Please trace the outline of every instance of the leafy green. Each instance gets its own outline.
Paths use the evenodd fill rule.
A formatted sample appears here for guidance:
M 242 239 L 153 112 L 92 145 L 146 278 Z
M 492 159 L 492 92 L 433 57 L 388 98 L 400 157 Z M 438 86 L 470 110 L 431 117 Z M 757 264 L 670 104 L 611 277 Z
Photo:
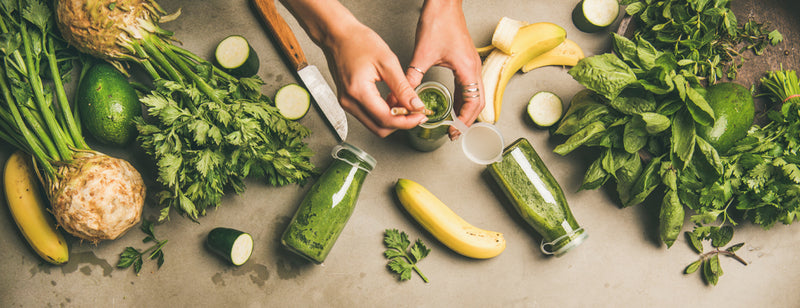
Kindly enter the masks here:
M 156 194 L 163 207 L 159 220 L 167 219 L 171 208 L 176 209 L 193 219 L 205 214 L 208 208 L 218 206 L 225 191 L 230 189 L 239 194 L 245 189 L 244 180 L 247 176 L 263 177 L 270 185 L 283 185 L 291 183 L 303 183 L 313 172 L 314 167 L 309 160 L 313 153 L 302 140 L 311 132 L 300 124 L 283 118 L 267 97 L 252 89 L 264 84 L 258 78 L 245 78 L 240 81 L 216 78 L 209 81 L 216 85 L 225 101 L 220 102 L 205 97 L 195 86 L 164 80 L 155 80 L 155 89 L 140 100 L 147 109 L 149 119 L 139 118 L 135 120 L 139 133 L 138 139 L 146 153 L 154 158 L 158 167 L 158 180 L 165 188 Z
M 691 274 L 699 270 L 705 282 L 712 285 L 716 285 L 723 274 L 719 256 L 721 255 L 733 258 L 744 265 L 749 264 L 743 259 L 736 254 L 736 251 L 742 247 L 744 243 L 734 244 L 723 250 L 721 248 L 729 242 L 733 234 L 733 228 L 729 226 L 723 227 L 712 227 L 706 232 L 698 232 L 697 228 L 694 232 L 686 232 L 685 234 L 692 246 L 699 255 L 699 258 L 688 265 L 683 272 L 686 274 Z M 714 249 L 708 252 L 704 253 L 703 242 L 710 240 Z
M 141 231 L 145 233 L 146 237 L 143 239 L 143 243 L 153 242 L 155 244 L 143 251 L 141 251 L 133 247 L 126 247 L 122 253 L 120 253 L 120 258 L 116 266 L 119 268 L 124 269 L 133 266 L 133 270 L 138 276 L 143 265 L 143 256 L 146 256 L 150 260 L 155 259 L 157 263 L 157 267 L 160 269 L 164 262 L 164 254 L 162 248 L 167 244 L 168 240 L 159 241 L 154 234 L 154 226 L 153 222 L 147 220 L 143 220 L 140 227 Z
M 626 12 L 634 17 L 637 25 L 634 34 L 651 43 L 656 49 L 671 52 L 694 74 L 706 78 L 712 83 L 724 77 L 734 79 L 741 64 L 736 63 L 737 58 L 741 62 L 743 52 L 750 49 L 757 55 L 761 55 L 768 45 L 775 45 L 781 42 L 784 37 L 776 30 L 768 30 L 765 25 L 751 20 L 741 24 L 730 8 L 730 0 L 668 0 L 662 1 L 640 0 L 636 1 L 626 0 Z
M 389 269 L 399 275 L 400 280 L 410 280 L 413 269 L 427 284 L 428 280 L 422 273 L 416 264 L 430 253 L 431 250 L 427 248 L 421 240 L 417 239 L 413 246 L 409 249 L 411 243 L 408 238 L 407 234 L 396 229 L 386 229 L 384 235 L 384 244 L 388 249 L 384 252 L 384 256 L 391 261 L 386 265 Z

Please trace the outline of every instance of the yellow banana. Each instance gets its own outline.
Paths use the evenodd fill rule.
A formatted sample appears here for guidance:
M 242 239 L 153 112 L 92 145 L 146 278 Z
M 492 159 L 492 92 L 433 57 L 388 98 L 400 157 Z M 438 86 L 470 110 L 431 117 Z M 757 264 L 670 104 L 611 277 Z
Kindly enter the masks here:
M 499 74 L 494 73 L 497 69 L 494 64 L 484 63 L 482 70 L 482 76 L 486 97 L 486 104 L 478 119 L 484 122 L 495 123 L 499 118 L 503 96 L 506 86 L 512 76 L 531 60 L 555 48 L 566 39 L 566 31 L 561 27 L 555 24 L 547 22 L 540 22 L 522 26 L 517 30 L 511 43 L 505 42 L 506 48 L 511 53 L 505 53 L 509 56 L 502 64 Z M 494 91 L 486 90 L 496 85 Z M 502 35 L 501 37 L 510 37 L 510 35 Z M 492 55 L 487 56 L 487 62 Z M 502 49 L 498 48 L 494 52 Z
M 20 231 L 34 250 L 46 261 L 58 265 L 65 264 L 69 258 L 68 247 L 64 237 L 56 228 L 56 224 L 46 208 L 48 203 L 41 193 L 38 181 L 30 164 L 30 157 L 19 151 L 11 155 L 7 161 L 4 170 L 4 183 L 5 193 L 10 211 Z
M 575 66 L 579 60 L 584 58 L 584 53 L 578 44 L 573 41 L 566 38 L 562 43 L 553 49 L 541 55 L 536 57 L 524 65 L 522 69 L 522 73 L 526 73 L 534 69 L 546 66 L 556 65 L 561 66 Z
M 488 259 L 498 255 L 506 248 L 506 243 L 502 233 L 480 229 L 468 223 L 455 213 L 434 195 L 420 184 L 407 179 L 399 179 L 396 184 L 395 189 L 400 202 L 409 213 L 413 217 L 427 230 L 446 246 L 458 253 L 465 256 L 478 259 Z

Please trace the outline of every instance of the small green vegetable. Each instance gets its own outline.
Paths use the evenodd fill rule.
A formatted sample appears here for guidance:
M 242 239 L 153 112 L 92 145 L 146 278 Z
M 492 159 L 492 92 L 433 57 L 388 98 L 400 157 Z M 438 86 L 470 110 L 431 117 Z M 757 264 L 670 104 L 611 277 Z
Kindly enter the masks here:
M 297 120 L 305 116 L 309 109 L 310 108 L 311 100 L 309 92 L 303 87 L 297 84 L 293 83 L 281 87 L 277 92 L 275 96 L 275 105 L 280 113 L 283 116 L 290 120 Z
M 415 271 L 422 278 L 425 283 L 429 282 L 427 277 L 419 269 L 416 264 L 430 253 L 431 250 L 427 248 L 421 239 L 417 239 L 413 246 L 409 249 L 410 242 L 407 234 L 396 229 L 386 229 L 384 236 L 384 245 L 388 248 L 384 253 L 385 257 L 390 260 L 387 266 L 390 270 L 400 275 L 400 280 L 409 280 L 411 277 L 411 270 Z
M 164 262 L 164 254 L 162 249 L 166 244 L 168 240 L 159 241 L 155 236 L 153 231 L 154 227 L 154 223 L 145 219 L 141 224 L 141 231 L 148 235 L 143 239 L 143 243 L 153 242 L 155 244 L 143 251 L 137 249 L 129 246 L 124 249 L 117 264 L 117 267 L 123 269 L 133 266 L 134 271 L 138 276 L 141 270 L 143 263 L 143 256 L 147 255 L 147 259 L 156 259 L 158 268 L 162 266 Z

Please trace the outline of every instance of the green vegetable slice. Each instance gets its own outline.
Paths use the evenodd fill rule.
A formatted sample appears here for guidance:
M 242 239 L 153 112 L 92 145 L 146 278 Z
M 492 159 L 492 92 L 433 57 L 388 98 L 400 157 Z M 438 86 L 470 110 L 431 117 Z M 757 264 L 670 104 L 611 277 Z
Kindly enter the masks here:
M 253 240 L 251 235 L 247 233 L 233 229 L 219 227 L 221 228 L 216 228 L 209 232 L 207 239 L 207 245 L 212 251 L 223 257 L 234 265 L 239 266 L 245 263 L 251 256 L 253 249 Z
M 533 95 L 529 101 L 527 108 L 527 112 L 534 124 L 541 127 L 550 127 L 559 121 L 563 112 L 563 107 L 561 99 L 554 93 L 545 91 L 541 91 Z
M 260 63 L 257 55 L 255 51 L 249 43 L 244 37 L 237 35 L 231 35 L 222 40 L 218 45 L 215 51 L 215 57 L 218 64 L 224 69 L 233 75 L 240 77 L 249 77 L 258 73 Z
M 275 98 L 275 104 L 281 114 L 289 120 L 297 120 L 303 117 L 308 112 L 310 105 L 310 96 L 308 90 L 297 84 L 290 84 L 284 86 L 277 91 Z
M 600 31 L 611 25 L 615 21 L 619 14 L 620 8 L 617 0 L 583 0 L 574 8 L 572 16 L 573 22 L 578 29 L 582 31 L 591 33 Z

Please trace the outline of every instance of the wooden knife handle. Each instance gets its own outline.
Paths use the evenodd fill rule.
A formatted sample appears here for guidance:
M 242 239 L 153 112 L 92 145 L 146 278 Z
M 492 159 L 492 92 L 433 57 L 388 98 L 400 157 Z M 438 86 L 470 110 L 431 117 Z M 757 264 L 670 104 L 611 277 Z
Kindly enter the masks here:
M 279 44 L 284 53 L 288 58 L 292 65 L 294 65 L 296 70 L 300 70 L 308 65 L 306 58 L 296 38 L 291 29 L 284 19 L 278 13 L 274 1 L 276 0 L 253 0 L 254 3 L 260 15 Z

